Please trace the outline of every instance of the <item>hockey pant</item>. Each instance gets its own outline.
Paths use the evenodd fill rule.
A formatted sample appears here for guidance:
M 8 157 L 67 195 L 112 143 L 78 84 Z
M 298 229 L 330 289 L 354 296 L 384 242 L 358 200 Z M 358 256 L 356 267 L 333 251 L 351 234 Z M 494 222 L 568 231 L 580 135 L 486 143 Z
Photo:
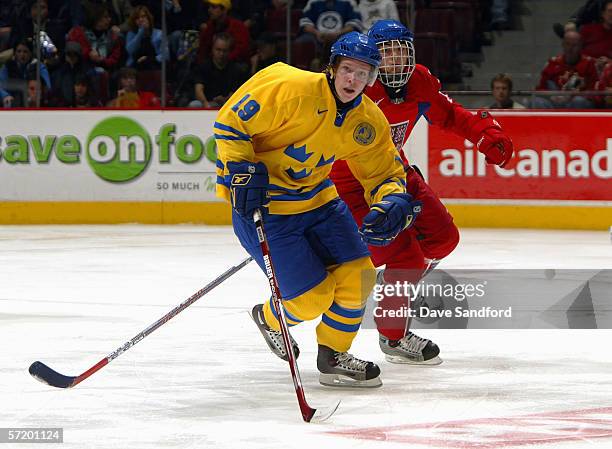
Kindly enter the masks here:
M 317 342 L 340 352 L 348 351 L 361 323 L 367 298 L 375 283 L 375 272 L 367 247 L 361 238 L 354 220 L 344 202 L 338 199 L 314 210 L 294 215 L 264 215 L 264 225 L 287 319 L 289 326 L 322 316 L 321 322 L 317 328 Z M 261 269 L 266 272 L 253 222 L 233 213 L 234 230 L 244 248 L 254 257 Z M 280 327 L 270 302 L 266 301 L 264 305 L 264 317 L 267 324 L 277 331 Z
M 406 178 L 408 191 L 413 197 L 423 202 L 422 212 L 418 216 L 413 226 L 399 234 L 391 244 L 381 247 L 369 246 L 375 267 L 385 265 L 384 279 L 386 283 L 404 282 L 417 283 L 427 268 L 430 260 L 440 260 L 452 252 L 459 242 L 459 232 L 451 216 L 436 194 L 413 168 L 409 167 Z M 392 340 L 401 339 L 409 331 L 409 316 L 375 316 L 375 321 L 379 332 Z M 363 217 L 368 213 L 369 209 L 363 198 L 363 192 L 356 192 L 355 194 L 343 195 L 357 223 L 361 225 Z M 400 295 L 385 295 L 377 305 L 383 311 L 387 310 L 400 311 L 409 307 L 409 297 L 403 294 Z

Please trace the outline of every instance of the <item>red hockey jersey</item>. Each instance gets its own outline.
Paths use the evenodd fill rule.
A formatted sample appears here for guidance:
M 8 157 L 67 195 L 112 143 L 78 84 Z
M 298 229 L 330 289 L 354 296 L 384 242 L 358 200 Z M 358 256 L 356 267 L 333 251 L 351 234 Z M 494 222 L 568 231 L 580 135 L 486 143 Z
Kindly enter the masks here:
M 475 126 L 479 119 L 440 91 L 440 82 L 426 67 L 417 64 L 408 82 L 404 102 L 397 104 L 392 102 L 381 82 L 377 80 L 374 85 L 366 90 L 366 94 L 376 103 L 383 112 L 390 124 L 393 141 L 405 165 L 409 163 L 402 148 L 419 119 L 424 119 L 429 123 L 449 130 L 471 141 L 476 142 L 482 130 L 482 126 Z M 344 192 L 353 192 L 362 190 L 361 186 L 352 174 L 344 161 L 336 161 L 334 165 L 330 176 L 342 198 Z

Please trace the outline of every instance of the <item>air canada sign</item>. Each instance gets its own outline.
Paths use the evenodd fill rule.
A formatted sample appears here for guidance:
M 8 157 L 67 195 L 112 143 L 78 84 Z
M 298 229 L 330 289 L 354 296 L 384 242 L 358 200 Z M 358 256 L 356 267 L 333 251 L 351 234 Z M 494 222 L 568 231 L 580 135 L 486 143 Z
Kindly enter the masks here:
M 486 164 L 483 155 L 478 152 L 472 143 L 435 127 L 429 127 L 429 182 L 442 198 L 471 199 L 556 200 L 577 200 L 612 201 L 612 114 L 577 114 L 562 113 L 534 115 L 522 114 L 496 114 L 497 119 L 514 141 L 515 155 L 510 165 L 504 169 Z

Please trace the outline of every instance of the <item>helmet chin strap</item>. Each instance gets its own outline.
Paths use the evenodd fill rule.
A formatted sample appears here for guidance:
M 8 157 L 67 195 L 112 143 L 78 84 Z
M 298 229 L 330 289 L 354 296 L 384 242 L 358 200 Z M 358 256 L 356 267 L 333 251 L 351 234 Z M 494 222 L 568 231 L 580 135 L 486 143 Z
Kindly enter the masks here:
M 397 104 L 403 103 L 405 100 L 405 96 L 407 84 L 399 87 L 390 87 L 383 84 L 384 88 L 392 103 Z

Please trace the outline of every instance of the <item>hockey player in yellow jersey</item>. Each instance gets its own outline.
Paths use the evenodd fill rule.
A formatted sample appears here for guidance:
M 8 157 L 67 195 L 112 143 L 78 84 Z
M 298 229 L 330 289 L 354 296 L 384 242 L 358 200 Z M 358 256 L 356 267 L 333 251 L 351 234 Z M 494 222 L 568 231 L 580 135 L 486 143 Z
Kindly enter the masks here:
M 256 209 L 262 209 L 271 253 L 289 327 L 322 316 L 316 330 L 319 349 L 317 364 L 323 385 L 370 387 L 381 385 L 379 368 L 374 363 L 360 360 L 347 352 L 361 324 L 366 299 L 375 282 L 375 274 L 368 250 L 347 207 L 339 198 L 329 175 L 334 160 L 345 160 L 364 188 L 366 200 L 372 209 L 360 232 L 384 243 L 389 242 L 406 227 L 420 210 L 420 204 L 405 193 L 405 172 L 390 136 L 389 126 L 383 114 L 370 99 L 362 94 L 365 87 L 376 79 L 380 58 L 375 42 L 365 35 L 353 31 L 343 36 L 332 46 L 329 66 L 325 73 L 312 73 L 279 63 L 262 70 L 242 85 L 219 112 L 214 128 L 218 151 L 217 172 L 217 194 L 232 203 L 234 230 L 242 245 L 266 272 L 252 217 Z M 269 300 L 253 308 L 252 316 L 272 351 L 286 361 L 287 357 L 277 317 Z M 300 354 L 296 343 L 292 340 L 294 355 Z

